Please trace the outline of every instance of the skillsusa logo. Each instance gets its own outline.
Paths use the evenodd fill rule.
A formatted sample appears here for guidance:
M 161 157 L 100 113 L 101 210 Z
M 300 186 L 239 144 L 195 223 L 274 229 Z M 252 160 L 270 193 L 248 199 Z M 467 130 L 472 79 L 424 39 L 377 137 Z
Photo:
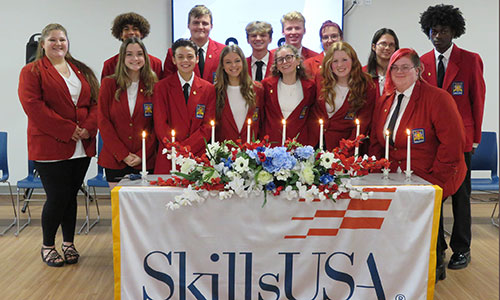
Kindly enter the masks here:
M 291 218 L 292 222 L 308 222 L 308 230 L 304 233 L 294 233 L 284 236 L 284 239 L 303 239 L 314 236 L 319 237 L 328 237 L 337 236 L 340 230 L 351 229 L 380 229 L 384 221 L 385 215 L 389 208 L 392 200 L 390 199 L 382 199 L 370 198 L 366 200 L 351 198 L 346 199 L 338 199 L 337 204 L 343 209 L 331 210 L 316 210 L 313 216 L 296 216 Z M 396 192 L 396 188 L 365 188 L 363 192 L 376 192 L 392 193 Z M 302 198 L 299 202 L 306 202 Z M 313 200 L 314 203 L 320 200 Z

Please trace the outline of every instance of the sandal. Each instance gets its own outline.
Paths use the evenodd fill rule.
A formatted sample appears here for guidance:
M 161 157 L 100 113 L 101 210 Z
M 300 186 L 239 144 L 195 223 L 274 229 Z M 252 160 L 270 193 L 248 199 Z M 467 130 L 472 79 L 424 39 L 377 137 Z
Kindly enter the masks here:
M 64 262 L 62 258 L 55 248 L 47 247 L 42 247 L 41 250 L 42 261 L 51 267 L 60 267 L 64 265 Z M 49 251 L 44 255 L 44 251 L 46 251 L 47 250 L 51 250 Z
M 69 245 L 69 246 L 62 244 L 61 248 L 63 252 L 64 260 L 66 264 L 73 264 L 77 263 L 80 255 L 79 254 L 74 245 L 74 244 Z

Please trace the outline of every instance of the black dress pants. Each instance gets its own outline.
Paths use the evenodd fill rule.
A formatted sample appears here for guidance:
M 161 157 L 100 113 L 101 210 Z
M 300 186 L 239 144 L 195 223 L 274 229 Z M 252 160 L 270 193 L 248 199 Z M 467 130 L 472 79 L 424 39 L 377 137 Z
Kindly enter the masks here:
M 82 184 L 90 162 L 90 157 L 79 158 L 54 162 L 35 162 L 35 167 L 38 171 L 47 197 L 47 199 L 43 207 L 41 219 L 42 223 L 43 239 L 43 244 L 47 246 L 51 246 L 55 244 L 55 236 L 59 225 L 61 225 L 64 242 L 73 242 L 75 230 L 77 210 L 77 197 L 78 191 Z

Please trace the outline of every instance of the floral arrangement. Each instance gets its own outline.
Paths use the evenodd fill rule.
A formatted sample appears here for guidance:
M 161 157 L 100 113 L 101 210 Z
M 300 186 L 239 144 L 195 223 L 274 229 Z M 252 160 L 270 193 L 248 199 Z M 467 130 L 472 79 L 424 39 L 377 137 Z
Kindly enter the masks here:
M 267 194 L 270 193 L 275 196 L 282 194 L 289 200 L 300 198 L 310 201 L 315 199 L 324 200 L 329 199 L 333 200 L 345 197 L 359 197 L 366 200 L 370 194 L 364 192 L 359 188 L 352 186 L 348 178 L 366 175 L 371 170 L 388 167 L 388 162 L 384 159 L 378 160 L 374 157 L 362 156 L 348 156 L 349 150 L 355 146 L 359 146 L 364 136 L 360 135 L 356 140 L 342 140 L 339 147 L 329 151 L 314 150 L 313 146 L 304 146 L 293 140 L 287 140 L 284 146 L 271 147 L 266 136 L 263 140 L 250 143 L 242 143 L 241 140 L 218 142 L 206 145 L 206 153 L 200 157 L 196 157 L 189 151 L 191 147 L 165 141 L 167 149 L 176 148 L 175 163 L 180 166 L 180 172 L 172 172 L 172 177 L 165 180 L 160 177 L 151 185 L 186 187 L 183 193 L 167 204 L 168 208 L 173 210 L 196 202 L 200 203 L 204 201 L 210 196 L 218 196 L 221 200 L 236 196 L 244 198 L 254 195 L 258 196 L 264 194 L 264 206 L 267 200 Z M 168 152 L 168 158 L 172 159 L 171 151 L 164 150 L 164 154 Z

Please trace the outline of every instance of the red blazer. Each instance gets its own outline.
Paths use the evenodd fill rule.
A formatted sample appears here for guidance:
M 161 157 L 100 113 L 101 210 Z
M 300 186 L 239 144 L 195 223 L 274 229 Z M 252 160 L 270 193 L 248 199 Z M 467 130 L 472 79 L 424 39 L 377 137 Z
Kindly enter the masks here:
M 234 141 L 240 139 L 244 142 L 246 142 L 247 134 L 247 124 L 246 120 L 250 118 L 252 119 L 251 130 L 251 141 L 253 138 L 258 139 L 259 137 L 259 132 L 263 118 L 264 90 L 262 84 L 258 82 L 254 82 L 254 90 L 256 94 L 256 107 L 248 110 L 245 118 L 245 122 L 240 132 L 235 122 L 233 114 L 227 96 L 225 101 L 225 105 L 220 118 L 217 120 L 216 129 L 216 137 L 217 141 L 232 140 Z
M 395 137 L 395 146 L 390 146 L 389 155 L 391 172 L 395 172 L 399 166 L 403 172 L 406 168 L 407 144 L 406 128 L 412 130 L 411 160 L 411 167 L 415 174 L 434 184 L 438 185 L 443 188 L 443 199 L 455 193 L 465 178 L 466 166 L 463 157 L 463 147 L 465 143 L 465 134 L 462 120 L 452 97 L 441 89 L 432 86 L 422 80 L 418 80 L 415 85 L 409 102 L 404 112 Z M 389 95 L 384 95 L 377 100 L 376 107 L 372 119 L 372 126 L 370 150 L 370 155 L 375 155 L 379 158 L 384 157 L 385 138 L 384 133 L 384 125 L 388 117 L 390 109 L 395 97 L 395 92 Z
M 269 52 L 269 58 L 265 73 L 263 79 L 268 77 L 272 76 L 272 66 L 274 62 L 274 53 L 270 51 Z M 252 65 L 251 67 L 252 60 L 252 56 L 250 56 L 246 58 L 248 66 L 248 71 L 251 78 L 252 76 Z
M 315 78 L 316 74 L 321 74 L 322 62 L 324 58 L 324 52 L 322 52 L 322 53 L 316 56 L 309 58 L 308 59 L 304 61 L 304 66 L 307 73 L 311 78 Z
M 261 82 L 264 87 L 264 114 L 265 116 L 263 126 L 260 132 L 260 138 L 264 137 L 265 135 L 269 135 L 269 140 L 280 146 L 282 141 L 282 122 L 283 116 L 281 108 L 279 104 L 278 97 L 277 88 L 279 77 L 274 76 L 265 79 Z M 304 79 L 301 81 L 304 97 L 287 119 L 286 136 L 288 138 L 293 138 L 299 134 L 298 141 L 300 143 L 307 144 L 308 140 L 307 133 L 307 122 L 312 106 L 315 101 L 316 93 L 316 88 L 314 83 L 312 80 Z
M 485 94 L 485 84 L 483 76 L 483 63 L 479 55 L 465 50 L 453 45 L 453 47 L 446 70 L 443 84 L 443 88 L 453 97 L 461 114 L 465 128 L 466 138 L 465 152 L 472 152 L 473 143 L 480 143 L 484 108 Z M 435 62 L 434 49 L 420 57 L 424 67 L 424 71 L 422 77 L 433 86 L 437 86 L 436 66 Z
M 302 47 L 301 55 L 304 61 L 308 59 L 319 55 L 320 54 L 303 46 Z M 273 56 L 275 52 L 278 48 L 274 49 L 270 51 L 273 53 Z
M 153 111 L 152 98 L 144 96 L 144 85 L 140 82 L 134 111 L 131 118 L 130 114 L 127 94 L 127 90 L 121 92 L 120 101 L 115 100 L 115 92 L 117 89 L 116 80 L 112 78 L 104 78 L 100 89 L 98 107 L 98 125 L 103 142 L 103 146 L 99 155 L 98 164 L 106 168 L 113 169 L 122 169 L 128 166 L 123 160 L 129 153 L 133 153 L 142 158 L 142 130 L 146 131 L 146 166 L 148 170 L 153 168 L 156 155 L 156 136 L 153 127 Z M 135 169 L 140 169 L 142 164 L 139 164 Z
M 82 85 L 81 91 L 76 107 L 73 102 L 65 81 L 51 63 L 47 57 L 43 57 L 42 59 L 27 65 L 21 70 L 19 82 L 18 93 L 22 106 L 28 118 L 28 127 L 27 131 L 28 141 L 28 159 L 33 160 L 62 160 L 70 158 L 74 154 L 76 143 L 71 138 L 77 125 L 88 130 L 91 137 L 82 141 L 87 156 L 94 156 L 96 152 L 95 139 L 97 132 L 97 103 L 92 103 L 90 97 L 91 93 L 89 84 L 81 72 L 72 64 L 68 62 L 71 67 L 78 77 Z
M 310 144 L 315 145 L 319 142 L 319 119 L 324 119 L 324 138 L 326 150 L 330 150 L 339 146 L 341 139 L 355 139 L 356 135 L 356 126 L 355 122 L 356 118 L 360 120 L 360 134 L 369 135 L 373 111 L 375 106 L 376 98 L 376 90 L 374 86 L 368 85 L 365 94 L 366 103 L 356 113 L 349 113 L 351 107 L 348 101 L 345 101 L 338 111 L 329 118 L 327 113 L 325 100 L 321 99 L 321 76 L 316 76 L 317 96 L 317 101 L 313 107 L 309 123 L 309 132 Z M 351 149 L 350 155 L 354 154 L 354 149 Z M 349 92 L 346 97 L 348 98 L 350 94 Z M 365 148 L 365 153 L 369 149 Z M 359 153 L 363 154 L 363 150 Z
M 115 73 L 115 69 L 118 62 L 119 53 L 104 62 L 103 67 L 101 74 L 101 80 L 107 76 L 111 75 Z M 162 65 L 161 60 L 151 55 L 148 55 L 150 60 L 150 64 L 151 68 L 156 74 L 159 79 L 162 77 Z
M 376 91 L 375 89 L 376 95 L 376 99 L 377 99 L 381 96 L 379 87 L 379 83 L 378 76 L 375 76 L 375 77 L 371 74 L 368 73 L 368 67 L 367 65 L 366 65 L 362 67 L 362 71 L 367 73 L 369 74 L 372 79 L 375 86 L 376 86 Z
M 170 173 L 171 167 L 171 161 L 167 159 L 166 155 L 161 154 L 164 147 L 163 140 L 166 136 L 167 140 L 171 140 L 171 130 L 174 129 L 176 133 L 176 141 L 184 145 L 189 145 L 193 154 L 199 156 L 205 152 L 205 140 L 209 143 L 211 136 L 211 128 L 210 121 L 215 119 L 215 89 L 213 85 L 197 76 L 194 77 L 187 105 L 186 105 L 180 81 L 176 72 L 159 82 L 155 85 L 153 99 L 154 109 L 153 113 L 154 119 L 154 124 L 156 135 L 159 141 L 158 155 L 156 160 L 155 169 L 155 174 L 166 174 Z
M 205 57 L 204 73 L 202 78 L 211 83 L 214 83 L 214 79 L 215 75 L 219 62 L 219 57 L 225 45 L 209 39 L 209 43 Z M 167 54 L 166 58 L 164 62 L 164 71 L 163 78 L 168 76 L 177 72 L 177 67 L 173 63 L 173 57 L 172 48 L 169 48 Z M 197 64 L 194 71 L 196 76 L 200 77 L 200 72 Z

